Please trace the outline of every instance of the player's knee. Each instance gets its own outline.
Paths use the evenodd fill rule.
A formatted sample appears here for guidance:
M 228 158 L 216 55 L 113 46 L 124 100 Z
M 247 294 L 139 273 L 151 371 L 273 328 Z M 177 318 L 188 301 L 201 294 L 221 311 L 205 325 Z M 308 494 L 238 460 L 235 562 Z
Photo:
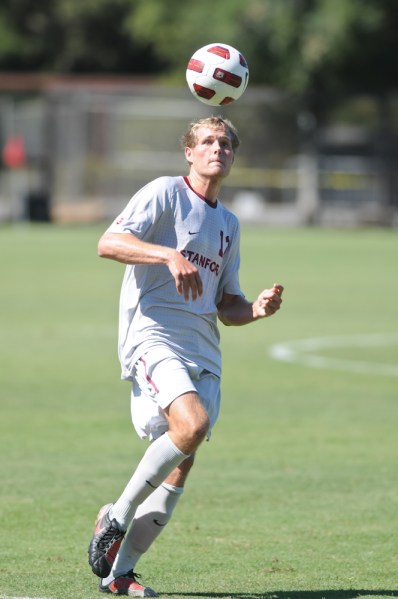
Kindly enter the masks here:
M 205 438 L 208 432 L 210 424 L 209 419 L 205 412 L 203 415 L 190 418 L 184 422 L 183 426 L 180 426 L 179 433 L 185 446 L 190 448 L 188 453 L 190 453 L 196 449 Z
M 208 432 L 210 426 L 210 422 L 207 413 L 205 413 L 199 418 L 195 419 L 195 421 L 191 423 L 190 434 L 191 438 L 194 442 L 201 443 L 205 438 Z
M 180 397 L 171 404 L 165 412 L 169 426 L 169 431 L 173 440 L 182 451 L 188 455 L 195 451 L 198 446 L 205 438 L 208 432 L 210 425 L 210 421 L 207 413 L 205 409 L 198 399 L 197 394 L 191 394 Z

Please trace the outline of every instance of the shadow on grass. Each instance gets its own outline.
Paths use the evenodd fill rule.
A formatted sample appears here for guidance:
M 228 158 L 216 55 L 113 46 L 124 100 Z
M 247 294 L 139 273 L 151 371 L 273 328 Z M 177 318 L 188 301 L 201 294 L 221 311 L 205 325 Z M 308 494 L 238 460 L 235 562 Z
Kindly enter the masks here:
M 398 590 L 361 590 L 355 589 L 345 590 L 340 590 L 286 591 L 276 591 L 264 593 L 205 593 L 201 592 L 195 593 L 165 593 L 164 596 L 175 597 L 197 597 L 213 599 L 225 599 L 229 598 L 236 599 L 355 599 L 375 596 L 382 597 L 398 597 Z

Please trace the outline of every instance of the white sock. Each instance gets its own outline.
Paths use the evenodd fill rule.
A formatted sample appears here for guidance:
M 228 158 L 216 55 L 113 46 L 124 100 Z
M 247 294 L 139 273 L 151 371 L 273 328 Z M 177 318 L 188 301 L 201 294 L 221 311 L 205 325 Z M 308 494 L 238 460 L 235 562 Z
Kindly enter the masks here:
M 181 452 L 172 441 L 167 432 L 150 445 L 139 463 L 131 479 L 120 497 L 112 507 L 110 513 L 110 519 L 115 518 L 123 530 L 127 529 L 135 514 L 137 507 L 151 494 L 158 488 L 171 472 L 188 456 Z
M 163 482 L 138 508 L 132 523 L 126 535 L 113 565 L 112 570 L 108 578 L 103 580 L 103 584 L 108 584 L 117 577 L 122 575 L 135 568 L 136 564 L 140 558 L 149 548 L 162 531 L 170 519 L 179 499 L 184 491 L 183 487 L 176 487 Z

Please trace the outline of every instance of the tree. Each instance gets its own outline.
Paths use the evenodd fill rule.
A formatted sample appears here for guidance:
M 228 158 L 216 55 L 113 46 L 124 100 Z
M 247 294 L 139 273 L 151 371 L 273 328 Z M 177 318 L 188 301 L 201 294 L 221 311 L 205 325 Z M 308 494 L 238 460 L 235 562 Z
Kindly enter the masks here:
M 396 49 L 396 32 L 398 28 L 398 3 L 394 0 L 296 0 L 247 0 L 243 2 L 236 0 L 204 0 L 200 3 L 182 3 L 178 0 L 136 0 L 134 10 L 127 23 L 128 30 L 141 41 L 154 40 L 155 53 L 168 63 L 181 77 L 190 54 L 197 48 L 208 43 L 224 41 L 239 48 L 249 62 L 251 82 L 279 87 L 306 99 L 317 110 L 328 96 L 360 92 L 385 93 L 397 88 L 398 56 Z
M 205 0 L 193 3 L 176 0 L 17 0 L 2 0 L 0 8 L 0 69 L 63 72 L 149 73 L 167 75 L 182 82 L 189 57 L 199 47 L 212 42 L 224 42 L 236 46 L 249 62 L 251 82 L 281 88 L 302 98 L 320 111 L 325 98 L 357 92 L 387 93 L 397 88 L 398 56 L 396 49 L 396 32 L 398 28 L 398 3 L 394 0 L 271 0 Z
M 0 7 L 0 69 L 10 71 L 31 71 L 63 73 L 130 73 L 149 73 L 163 69 L 166 65 L 157 59 L 152 49 L 152 42 L 149 40 L 137 45 L 124 25 L 133 13 L 130 0 L 53 0 L 2 0 Z

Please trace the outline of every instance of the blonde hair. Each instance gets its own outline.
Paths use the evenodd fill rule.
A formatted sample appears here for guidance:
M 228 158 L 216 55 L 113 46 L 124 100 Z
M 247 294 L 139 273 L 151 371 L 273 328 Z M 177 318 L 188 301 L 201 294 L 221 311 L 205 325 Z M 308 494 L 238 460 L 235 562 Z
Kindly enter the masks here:
M 201 118 L 189 124 L 188 128 L 181 138 L 181 144 L 183 148 L 188 147 L 193 148 L 198 142 L 197 131 L 199 127 L 206 127 L 214 129 L 222 129 L 230 136 L 232 144 L 233 151 L 237 152 L 240 142 L 237 132 L 237 130 L 231 121 L 220 116 L 211 116 L 209 117 Z

